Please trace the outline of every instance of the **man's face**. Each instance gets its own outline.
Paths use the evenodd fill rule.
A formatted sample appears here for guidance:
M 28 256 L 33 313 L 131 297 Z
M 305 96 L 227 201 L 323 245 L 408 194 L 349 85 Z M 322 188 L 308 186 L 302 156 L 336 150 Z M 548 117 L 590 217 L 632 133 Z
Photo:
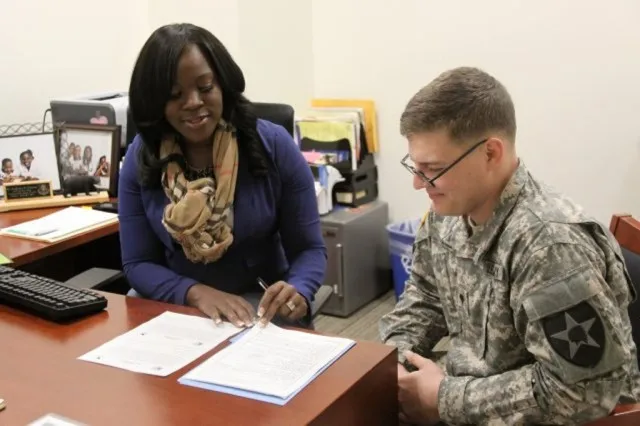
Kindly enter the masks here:
M 490 191 L 490 168 L 485 154 L 483 144 L 479 146 L 434 181 L 432 186 L 424 181 L 419 175 L 413 175 L 413 187 L 418 190 L 425 190 L 432 203 L 431 208 L 436 214 L 444 216 L 462 216 L 470 213 L 484 202 Z M 479 142 L 475 140 L 464 143 L 458 143 L 451 140 L 446 130 L 418 133 L 409 136 L 409 155 L 416 169 L 420 171 L 429 179 L 433 178 L 458 159 L 471 147 Z

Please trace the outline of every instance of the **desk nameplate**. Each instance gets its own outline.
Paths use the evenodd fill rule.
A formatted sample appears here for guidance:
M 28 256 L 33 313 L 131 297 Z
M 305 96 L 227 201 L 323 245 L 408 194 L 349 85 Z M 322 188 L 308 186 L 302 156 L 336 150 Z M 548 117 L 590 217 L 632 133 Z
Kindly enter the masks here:
M 48 180 L 25 180 L 27 181 L 13 182 L 4 184 L 4 197 L 6 202 L 25 200 L 49 198 L 53 197 L 53 192 L 52 181 Z

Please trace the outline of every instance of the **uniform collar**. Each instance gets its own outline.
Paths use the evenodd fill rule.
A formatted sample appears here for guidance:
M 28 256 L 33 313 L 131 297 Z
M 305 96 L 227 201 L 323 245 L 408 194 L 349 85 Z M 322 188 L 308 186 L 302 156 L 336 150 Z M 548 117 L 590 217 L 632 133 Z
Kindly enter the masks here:
M 520 159 L 518 165 L 501 194 L 490 219 L 470 236 L 468 236 L 468 232 L 464 217 L 458 217 L 452 223 L 448 235 L 448 243 L 455 247 L 458 255 L 464 257 L 471 258 L 476 262 L 487 252 L 504 228 L 505 223 L 517 202 L 519 197 L 526 182 L 530 179 L 529 173 L 524 164 Z

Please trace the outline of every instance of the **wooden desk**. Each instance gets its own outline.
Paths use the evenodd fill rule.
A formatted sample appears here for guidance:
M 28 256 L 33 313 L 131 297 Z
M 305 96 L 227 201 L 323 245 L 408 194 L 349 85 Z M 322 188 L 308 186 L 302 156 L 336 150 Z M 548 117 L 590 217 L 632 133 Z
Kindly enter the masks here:
M 178 384 L 177 379 L 211 354 L 206 355 L 190 365 L 166 378 L 144 375 L 77 360 L 79 356 L 167 310 L 185 313 L 198 314 L 194 309 L 105 293 L 109 301 L 108 310 L 72 325 L 59 325 L 42 320 L 0 305 L 0 397 L 6 400 L 7 408 L 0 413 L 0 425 L 24 425 L 48 413 L 56 413 L 93 426 L 122 424 L 133 425 L 274 425 L 396 425 L 398 417 L 396 352 L 394 348 L 375 343 L 359 342 L 349 351 L 283 407 Z
M 14 266 L 19 267 L 42 259 L 49 256 L 68 250 L 109 235 L 117 234 L 119 229 L 119 224 L 115 223 L 106 227 L 84 233 L 64 241 L 52 244 L 5 236 L 0 236 L 0 252 L 13 260 Z M 0 213 L 0 228 L 16 225 L 27 221 L 34 220 L 63 209 L 61 208 L 47 208 L 45 209 L 40 209 L 17 211 Z

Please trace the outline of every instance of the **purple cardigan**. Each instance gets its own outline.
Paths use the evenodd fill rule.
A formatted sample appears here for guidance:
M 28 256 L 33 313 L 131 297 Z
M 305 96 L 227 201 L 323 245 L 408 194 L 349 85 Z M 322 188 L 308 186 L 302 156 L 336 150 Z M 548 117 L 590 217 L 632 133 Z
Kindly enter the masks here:
M 186 258 L 181 248 L 166 231 L 161 222 L 164 207 L 169 203 L 162 189 L 142 188 L 138 181 L 138 152 L 142 142 L 139 134 L 129 148 L 120 172 L 118 193 L 121 249 L 124 274 L 132 287 L 144 297 L 184 305 L 187 291 L 193 284 L 202 283 L 223 291 L 236 294 L 263 291 L 256 281 L 259 276 L 268 283 L 284 280 L 293 285 L 310 303 L 324 278 L 326 263 L 326 250 L 322 236 L 312 173 L 292 138 L 282 127 L 259 119 L 257 129 L 268 154 L 269 172 L 267 177 L 254 178 L 249 171 L 247 158 L 240 151 L 238 174 L 233 208 L 234 228 L 234 242 L 222 258 L 210 264 L 193 263 Z

